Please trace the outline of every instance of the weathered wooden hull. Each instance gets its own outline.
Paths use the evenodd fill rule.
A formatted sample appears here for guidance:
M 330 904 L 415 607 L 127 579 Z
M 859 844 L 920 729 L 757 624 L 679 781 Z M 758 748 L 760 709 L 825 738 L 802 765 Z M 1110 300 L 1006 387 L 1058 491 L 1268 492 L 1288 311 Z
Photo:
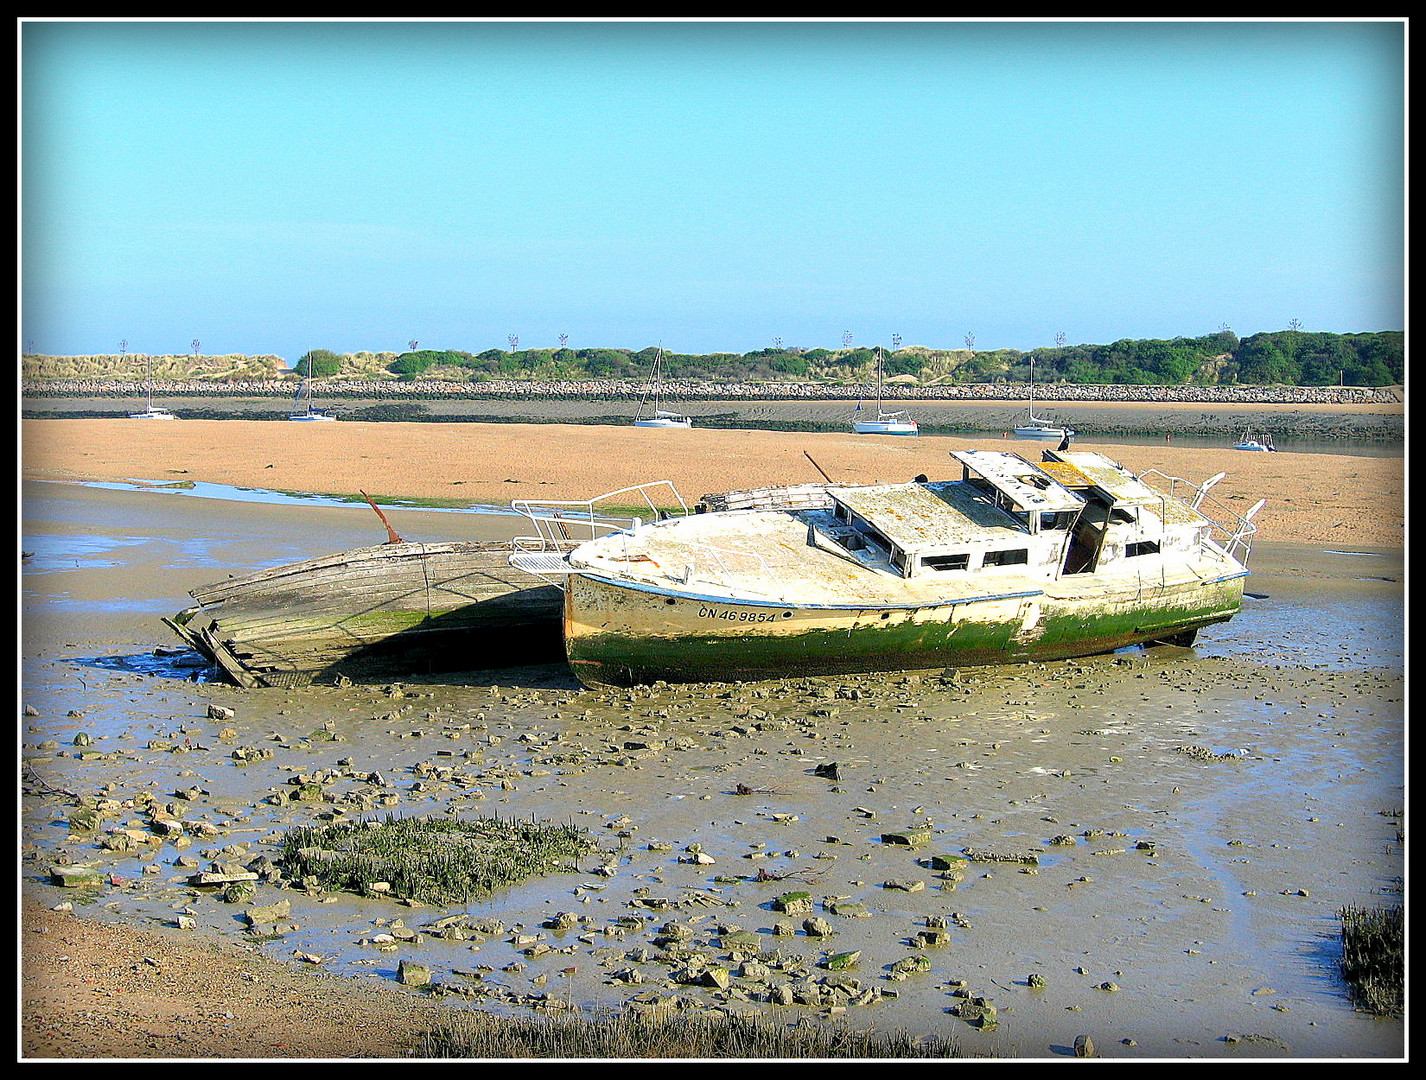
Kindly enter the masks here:
M 1107 652 L 1121 647 L 1162 640 L 1190 643 L 1198 628 L 1231 618 L 1241 607 L 1244 574 L 1234 572 L 1208 581 L 1196 575 L 1149 584 L 1127 583 L 1117 590 L 1101 582 L 1037 583 L 970 600 L 902 606 L 803 606 L 685 594 L 582 574 L 571 575 L 566 588 L 564 616 L 566 654 L 574 674 L 588 686 L 770 679 L 796 674 L 844 674 L 1059 659 Z
M 248 686 L 300 684 L 321 676 L 362 678 L 560 661 L 562 654 L 559 589 L 508 565 L 509 544 L 494 542 L 419 543 L 403 542 L 353 550 L 286 565 L 192 590 L 199 605 L 165 621 L 182 639 L 220 665 L 233 680 Z

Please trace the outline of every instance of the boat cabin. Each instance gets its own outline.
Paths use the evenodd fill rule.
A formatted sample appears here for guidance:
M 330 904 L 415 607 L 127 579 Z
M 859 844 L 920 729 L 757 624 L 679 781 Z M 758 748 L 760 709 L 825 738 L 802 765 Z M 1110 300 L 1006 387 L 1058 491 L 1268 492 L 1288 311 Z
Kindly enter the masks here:
M 1212 523 L 1178 500 L 1164 496 L 1115 463 L 1094 452 L 1045 451 L 1043 464 L 1033 464 L 1014 454 L 986 451 L 956 451 L 951 454 L 964 466 L 961 480 L 841 489 L 832 492 L 831 526 L 824 537 L 862 563 L 906 579 L 952 573 L 1011 573 L 1043 580 L 1105 569 L 1123 561 L 1173 551 L 1189 556 L 1206 538 Z
M 1065 564 L 1065 573 L 1091 572 L 1117 562 L 1155 554 L 1174 555 L 1185 558 L 1195 555 L 1209 539 L 1215 523 L 1181 500 L 1162 493 L 1110 459 L 1091 451 L 1045 451 L 1042 468 L 1068 489 L 1083 496 L 1087 504 L 1074 529 L 1074 544 Z

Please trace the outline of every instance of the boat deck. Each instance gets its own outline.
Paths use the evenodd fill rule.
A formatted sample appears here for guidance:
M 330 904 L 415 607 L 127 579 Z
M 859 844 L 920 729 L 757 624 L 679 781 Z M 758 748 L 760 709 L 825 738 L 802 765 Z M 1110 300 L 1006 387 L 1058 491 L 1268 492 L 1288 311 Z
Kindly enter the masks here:
M 826 510 L 789 512 L 752 511 L 686 518 L 642 527 L 636 535 L 607 538 L 597 555 L 587 550 L 574 568 L 639 586 L 717 601 L 741 596 L 756 603 L 840 607 L 899 607 L 962 603 L 994 597 L 1039 595 L 1109 596 L 1129 585 L 1146 586 L 1222 577 L 1223 566 L 1207 560 L 1129 568 L 1115 574 L 1069 575 L 1050 582 L 1008 568 L 970 573 L 942 573 L 905 578 L 889 564 L 882 548 L 850 548 L 841 541 L 849 529 Z

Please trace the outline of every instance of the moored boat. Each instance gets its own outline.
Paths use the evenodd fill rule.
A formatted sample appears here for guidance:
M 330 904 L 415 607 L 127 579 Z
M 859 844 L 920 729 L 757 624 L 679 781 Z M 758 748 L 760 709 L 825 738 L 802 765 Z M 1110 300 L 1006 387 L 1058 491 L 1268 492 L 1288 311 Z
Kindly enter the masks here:
M 168 409 L 154 406 L 152 398 L 152 361 L 150 357 L 146 371 L 146 408 L 142 411 L 128 414 L 129 419 L 158 420 L 175 420 L 179 418 Z
M 294 406 L 302 406 L 299 411 L 294 411 L 289 417 L 289 421 L 304 422 L 333 422 L 338 419 L 336 415 L 328 411 L 314 407 L 312 398 L 314 359 L 309 352 L 308 356 L 309 366 L 308 374 L 300 381 L 294 397 Z
M 657 681 L 725 681 L 1059 659 L 1157 641 L 1191 644 L 1199 628 L 1230 619 L 1240 609 L 1257 504 L 1241 518 L 1214 503 L 1218 520 L 1208 516 L 1208 487 L 1155 473 L 1138 476 L 1098 453 L 1046 450 L 1039 465 L 1010 452 L 956 451 L 960 479 L 861 486 L 827 485 L 810 504 L 709 512 L 643 523 L 583 543 L 557 560 L 564 583 L 564 648 L 574 674 L 587 685 L 627 685 Z
M 877 414 L 875 419 L 854 419 L 852 427 L 855 434 L 878 434 L 908 436 L 919 436 L 919 424 L 904 411 L 886 412 L 883 402 L 883 378 L 884 364 L 882 350 L 878 346 L 876 364 L 876 396 Z M 859 401 L 856 412 L 860 413 L 862 407 Z
M 1063 442 L 1074 437 L 1078 433 L 1067 426 L 1054 423 L 1036 416 L 1033 403 L 1035 386 L 1034 367 L 1034 357 L 1032 353 L 1029 358 L 1030 366 L 1030 384 L 1026 420 L 1012 430 L 1018 438 Z
M 1233 446 L 1235 450 L 1254 452 L 1273 452 L 1276 450 L 1270 435 L 1261 440 L 1253 438 L 1251 431 L 1246 431 L 1240 441 Z
M 662 347 L 660 343 L 655 359 L 650 381 L 650 385 L 646 388 L 634 421 L 634 426 L 647 428 L 692 429 L 692 417 L 662 408 Z M 651 414 L 647 416 L 643 415 L 643 409 L 651 394 L 653 407 Z

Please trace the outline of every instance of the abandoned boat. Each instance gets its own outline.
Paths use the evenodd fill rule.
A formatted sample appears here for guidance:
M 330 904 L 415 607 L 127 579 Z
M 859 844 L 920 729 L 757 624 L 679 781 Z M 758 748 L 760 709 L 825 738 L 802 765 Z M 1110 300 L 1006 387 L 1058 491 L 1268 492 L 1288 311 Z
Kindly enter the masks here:
M 242 687 L 293 686 L 344 676 L 355 679 L 386 678 L 430 672 L 559 662 L 563 657 L 560 633 L 561 595 L 558 589 L 509 565 L 510 543 L 499 541 L 421 543 L 398 540 L 292 563 L 194 589 L 190 594 L 198 603 L 163 621 L 182 639 Z
M 838 674 L 1067 658 L 1160 641 L 1189 646 L 1200 628 L 1230 618 L 1240 610 L 1255 516 L 1265 499 L 1239 517 L 1218 504 L 1208 517 L 1209 487 L 1156 473 L 1135 474 L 1096 452 L 1045 450 L 1039 465 L 1005 452 L 955 451 L 961 479 L 800 490 L 796 505 L 780 505 L 776 493 L 723 504 L 765 506 L 673 516 L 609 533 L 537 563 L 533 554 L 511 560 L 564 586 L 564 649 L 575 676 L 588 686 L 769 679 L 795 674 Z

